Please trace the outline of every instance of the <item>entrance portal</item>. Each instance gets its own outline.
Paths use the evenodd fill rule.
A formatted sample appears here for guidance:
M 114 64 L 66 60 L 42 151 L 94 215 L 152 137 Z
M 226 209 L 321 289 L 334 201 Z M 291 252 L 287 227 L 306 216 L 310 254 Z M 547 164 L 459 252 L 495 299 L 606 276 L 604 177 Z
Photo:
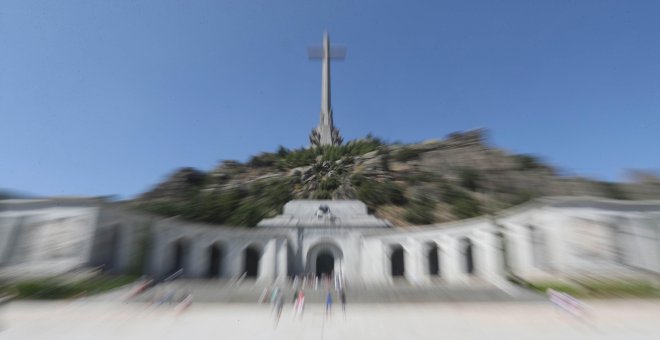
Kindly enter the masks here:
M 244 272 L 248 278 L 255 278 L 258 276 L 259 264 L 261 255 L 259 250 L 255 246 L 251 246 L 246 248 L 244 252 Z
M 464 272 L 471 275 L 475 273 L 475 269 L 473 249 L 473 242 L 468 238 L 466 237 L 461 240 L 463 250 L 464 262 Z
M 440 274 L 438 247 L 435 243 L 432 243 L 428 245 L 428 251 L 427 255 L 428 259 L 428 269 L 429 275 L 434 276 L 439 276 Z
M 209 255 L 209 259 L 207 271 L 207 277 L 212 278 L 216 278 L 221 276 L 222 256 L 222 248 L 217 244 L 215 244 L 210 247 L 208 251 Z
M 184 275 L 186 272 L 188 259 L 189 243 L 186 239 L 178 239 L 173 246 L 174 247 L 172 263 L 172 266 L 168 274 L 171 274 L 181 270 Z
M 316 261 L 316 275 L 319 277 L 324 276 L 329 276 L 333 273 L 334 269 L 334 261 L 335 261 L 334 257 L 331 253 L 327 252 L 322 252 L 317 256 Z
M 340 247 L 333 242 L 325 241 L 326 242 L 321 241 L 312 246 L 306 253 L 305 269 L 304 274 L 313 274 L 319 276 L 335 274 L 341 274 L 343 260 L 343 253 Z
M 398 245 L 392 247 L 391 252 L 391 276 L 396 277 L 404 276 L 405 271 L 404 264 L 404 250 L 402 246 Z

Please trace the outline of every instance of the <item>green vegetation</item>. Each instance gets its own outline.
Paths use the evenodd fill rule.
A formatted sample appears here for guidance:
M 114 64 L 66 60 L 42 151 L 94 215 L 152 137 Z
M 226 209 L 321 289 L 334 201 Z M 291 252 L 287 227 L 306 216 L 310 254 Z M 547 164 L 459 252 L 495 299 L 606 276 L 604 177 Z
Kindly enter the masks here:
M 411 148 L 409 147 L 403 147 L 397 151 L 394 155 L 393 158 L 397 161 L 402 162 L 406 162 L 419 159 L 421 155 L 423 152 L 423 150 Z
M 476 191 L 481 188 L 480 182 L 482 181 L 481 176 L 476 169 L 469 168 L 465 167 L 467 168 L 462 168 L 458 169 L 458 175 L 460 180 L 460 184 L 462 187 L 471 191 Z
M 247 164 L 252 167 L 269 167 L 273 166 L 277 162 L 280 157 L 279 154 L 267 153 L 261 153 L 260 155 L 254 156 L 249 160 Z
M 381 153 L 384 143 L 379 139 L 372 136 L 341 145 L 306 148 L 290 150 L 281 146 L 273 153 L 262 153 L 251 158 L 245 166 L 239 167 L 246 171 L 252 169 L 273 168 L 281 171 L 310 165 L 313 181 L 308 185 L 302 181 L 303 174 L 298 170 L 291 177 L 276 179 L 254 181 L 247 184 L 243 183 L 231 188 L 224 187 L 212 190 L 203 190 L 203 186 L 193 185 L 177 197 L 139 202 L 136 207 L 162 216 L 177 216 L 185 220 L 215 224 L 227 224 L 254 227 L 262 218 L 274 216 L 279 213 L 285 203 L 294 198 L 294 192 L 307 185 L 304 189 L 309 191 L 309 195 L 304 197 L 320 199 L 331 199 L 340 186 L 346 173 L 345 166 L 351 164 L 354 157 L 375 151 Z M 380 201 L 376 193 L 385 193 L 385 203 L 403 201 L 403 191 L 391 183 L 380 185 L 369 183 L 363 189 L 363 195 L 370 197 L 369 202 Z M 226 181 L 220 182 L 207 184 L 225 185 Z
M 280 213 L 284 204 L 291 199 L 359 199 L 366 203 L 372 212 L 383 213 L 387 206 L 395 205 L 406 209 L 394 209 L 388 214 L 383 214 L 394 220 L 420 224 L 433 222 L 436 204 L 442 210 L 448 209 L 454 219 L 462 219 L 482 215 L 488 207 L 488 213 L 523 203 L 544 194 L 571 193 L 571 184 L 581 189 L 588 188 L 589 195 L 600 195 L 616 199 L 626 199 L 625 187 L 614 183 L 579 180 L 562 181 L 565 185 L 552 191 L 554 171 L 535 156 L 522 154 L 510 156 L 503 152 L 488 152 L 488 145 L 477 146 L 482 140 L 478 133 L 451 134 L 449 143 L 419 144 L 388 144 L 372 135 L 340 145 L 291 149 L 280 146 L 274 152 L 260 153 L 244 164 L 234 161 L 225 161 L 216 169 L 208 173 L 189 168 L 183 168 L 158 187 L 133 202 L 134 207 L 164 216 L 174 216 L 190 221 L 253 227 L 262 219 Z M 447 157 L 447 161 L 425 156 L 427 151 L 457 148 L 461 152 L 433 153 L 436 157 Z M 463 157 L 462 152 L 474 152 L 479 157 Z M 464 164 L 467 159 L 473 165 L 452 168 L 453 164 Z M 537 173 L 521 173 L 533 169 L 544 170 Z
M 338 188 L 340 184 L 338 179 L 335 177 L 325 177 L 321 179 L 320 184 L 320 188 L 321 190 L 331 192 Z
M 477 200 L 467 193 L 461 190 L 455 188 L 445 183 L 443 184 L 441 189 L 442 193 L 442 200 L 452 206 L 451 211 L 453 215 L 459 218 L 468 218 L 478 216 L 482 214 L 481 206 Z
M 478 216 L 482 214 L 481 208 L 479 202 L 470 196 L 467 196 L 463 198 L 454 202 L 451 211 L 453 215 L 459 218 L 467 218 L 474 217 Z
M 599 182 L 598 184 L 602 193 L 604 197 L 614 199 L 620 200 L 624 200 L 628 198 L 626 196 L 625 194 L 617 184 L 609 182 Z
M 386 144 L 381 140 L 373 136 L 369 136 L 363 139 L 354 140 L 342 145 L 338 145 L 296 149 L 292 150 L 287 149 L 281 146 L 276 153 L 263 153 L 251 159 L 247 164 L 258 164 L 255 166 L 264 166 L 275 165 L 280 169 L 289 169 L 299 167 L 313 165 L 318 157 L 323 161 L 329 161 L 333 162 L 346 157 L 351 157 L 363 155 L 367 153 L 381 149 Z
M 610 298 L 614 297 L 618 298 L 627 297 L 660 297 L 660 286 L 656 285 L 649 281 L 643 281 L 639 280 L 635 281 L 627 280 L 629 281 L 611 280 L 606 281 L 598 280 L 580 280 L 582 281 L 560 282 L 540 282 L 528 283 L 529 287 L 540 292 L 545 293 L 548 288 L 553 289 L 557 291 L 564 292 L 579 298 Z
M 36 279 L 25 281 L 7 285 L 3 289 L 5 293 L 15 295 L 19 298 L 26 299 L 60 299 L 69 298 L 86 295 L 97 294 L 117 288 L 133 282 L 136 278 L 135 276 L 114 276 L 110 277 L 95 277 L 73 282 L 65 282 L 64 280 L 56 278 Z
M 521 191 L 514 194 L 514 198 L 508 203 L 512 206 L 518 205 L 529 201 L 539 196 L 538 195 L 532 191 Z
M 523 154 L 513 156 L 518 164 L 518 170 L 528 170 L 541 169 L 546 168 L 538 157 L 531 155 Z
M 434 210 L 435 208 L 435 203 L 429 200 L 416 200 L 410 202 L 406 207 L 406 211 L 404 217 L 407 221 L 413 224 L 430 224 L 435 222 Z
M 396 184 L 392 182 L 381 182 L 358 175 L 353 177 L 351 181 L 357 188 L 358 194 L 358 198 L 372 208 L 380 205 L 387 204 L 402 205 L 407 202 L 402 189 Z
M 273 216 L 280 212 L 284 204 L 292 199 L 290 180 L 263 180 L 251 183 L 245 188 L 234 188 L 214 193 L 197 192 L 180 201 L 170 201 L 139 204 L 138 208 L 157 214 L 167 216 L 179 216 L 183 219 L 193 221 L 216 224 L 225 224 L 240 225 L 252 227 L 265 217 Z
M 379 148 L 377 153 L 380 158 L 380 163 L 382 170 L 386 172 L 390 171 L 389 162 L 391 157 L 390 154 L 389 150 L 386 148 Z
M 441 176 L 428 172 L 420 171 L 416 172 L 410 174 L 405 177 L 405 181 L 409 184 L 415 185 L 421 183 L 442 183 L 443 180 Z

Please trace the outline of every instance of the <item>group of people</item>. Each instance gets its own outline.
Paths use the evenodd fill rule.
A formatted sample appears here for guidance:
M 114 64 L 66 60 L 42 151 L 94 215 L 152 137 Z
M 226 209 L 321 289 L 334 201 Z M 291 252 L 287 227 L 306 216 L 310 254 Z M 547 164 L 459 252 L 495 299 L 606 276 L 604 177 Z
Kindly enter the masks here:
M 305 310 L 306 302 L 305 290 L 319 291 L 319 286 L 326 291 L 325 298 L 325 312 L 326 316 L 331 316 L 333 302 L 337 299 L 341 302 L 342 312 L 345 313 L 346 309 L 346 295 L 344 283 L 337 275 L 332 280 L 330 276 L 323 276 L 320 278 L 314 275 L 308 275 L 301 277 L 296 276 L 292 280 L 292 288 L 294 292 L 292 299 L 293 308 L 292 313 L 293 317 L 302 317 Z M 284 290 L 277 286 L 264 289 L 259 299 L 259 303 L 264 303 L 269 300 L 275 319 L 276 324 L 279 322 L 285 302 Z
M 274 314 L 275 320 L 275 324 L 278 325 L 284 306 L 284 292 L 278 287 L 274 287 L 269 291 L 267 287 L 264 290 L 259 300 L 259 303 L 264 303 L 270 292 L 270 295 L 269 301 L 271 306 L 271 310 Z M 303 290 L 298 290 L 294 293 L 293 306 L 293 315 L 302 317 L 302 314 L 304 310 L 305 302 L 305 296 Z
M 326 289 L 330 289 L 332 287 L 338 291 L 344 289 L 344 280 L 343 275 L 339 274 L 331 274 L 329 275 L 323 274 L 320 276 L 311 273 L 306 275 L 300 276 L 297 275 L 292 278 L 291 284 L 293 289 L 297 289 L 299 288 L 306 289 L 310 288 L 311 289 L 318 290 L 319 286 L 320 285 Z

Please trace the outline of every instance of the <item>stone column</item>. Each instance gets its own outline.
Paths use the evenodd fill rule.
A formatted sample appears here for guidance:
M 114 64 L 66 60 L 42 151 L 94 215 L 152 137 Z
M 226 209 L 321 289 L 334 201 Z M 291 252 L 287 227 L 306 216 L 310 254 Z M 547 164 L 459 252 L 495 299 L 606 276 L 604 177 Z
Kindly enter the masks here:
M 498 238 L 495 234 L 495 230 L 489 227 L 478 231 L 475 243 L 477 252 L 476 254 L 478 261 L 476 265 L 477 274 L 483 279 L 490 281 L 500 281 L 503 277 L 503 267 Z
M 12 251 L 16 243 L 22 222 L 23 217 L 18 217 L 14 219 L 8 218 L 0 221 L 2 228 L 0 228 L 0 264 L 9 263 L 11 259 Z
M 386 245 L 384 245 L 382 240 L 376 239 L 365 239 L 362 244 L 361 259 L 362 265 L 360 273 L 354 278 L 348 278 L 352 284 L 359 283 L 372 284 L 378 284 L 382 285 L 389 281 L 389 274 L 385 267 L 388 261 L 386 249 Z
M 261 283 L 270 283 L 275 277 L 275 272 L 277 256 L 276 257 L 277 239 L 270 239 L 266 244 L 262 253 L 261 258 L 259 262 L 259 267 L 257 281 Z
M 411 283 L 416 284 L 421 284 L 426 282 L 428 278 L 421 269 L 422 259 L 422 249 L 421 244 L 417 239 L 409 238 L 404 246 L 404 275 Z
M 507 250 L 509 257 L 512 272 L 516 275 L 524 278 L 529 276 L 533 270 L 533 265 L 532 260 L 533 256 L 531 242 L 531 236 L 528 228 L 512 224 L 504 224 L 507 236 Z
M 440 254 L 440 269 L 443 280 L 449 284 L 454 284 L 461 281 L 461 270 L 460 266 L 462 258 L 458 246 L 458 240 L 455 238 L 450 236 L 446 236 L 439 240 Z
M 157 277 L 165 275 L 167 271 L 171 265 L 171 261 L 172 255 L 168 249 L 168 239 L 162 235 L 164 233 L 154 232 L 152 236 L 153 238 L 153 244 L 150 250 L 149 269 L 149 273 L 150 273 Z
M 233 242 L 226 242 L 226 250 L 223 266 L 224 264 L 224 273 L 226 277 L 237 278 L 243 275 L 244 257 L 244 250 L 246 246 L 245 243 L 238 240 L 234 240 Z
M 287 276 L 287 260 L 288 262 L 287 253 L 287 239 L 281 239 L 277 241 L 276 264 L 276 280 L 278 284 L 285 284 Z
M 206 277 L 209 261 L 209 252 L 208 254 L 209 245 L 202 241 L 198 239 L 192 239 L 189 245 L 190 249 L 188 250 L 187 263 L 185 267 L 185 273 L 184 273 L 186 277 Z

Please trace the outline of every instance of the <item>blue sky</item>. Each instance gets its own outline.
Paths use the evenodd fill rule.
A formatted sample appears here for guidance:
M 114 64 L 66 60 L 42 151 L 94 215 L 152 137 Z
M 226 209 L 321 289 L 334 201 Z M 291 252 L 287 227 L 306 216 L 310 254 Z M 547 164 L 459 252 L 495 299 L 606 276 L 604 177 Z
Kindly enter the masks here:
M 320 105 L 320 63 L 307 60 L 306 47 L 320 43 L 323 31 L 348 49 L 346 60 L 332 65 L 334 119 L 347 141 L 371 133 L 387 140 L 409 142 L 445 137 L 448 133 L 482 127 L 489 130 L 489 143 L 513 152 L 536 154 L 567 173 L 605 180 L 625 180 L 626 168 L 660 170 L 660 1 L 250 1 L 6 1 L 0 3 L 0 186 L 38 195 L 117 195 L 126 199 L 148 189 L 177 167 L 192 166 L 208 171 L 223 159 L 247 160 L 249 156 L 282 145 L 291 148 L 307 145 L 308 132 L 317 124 Z

